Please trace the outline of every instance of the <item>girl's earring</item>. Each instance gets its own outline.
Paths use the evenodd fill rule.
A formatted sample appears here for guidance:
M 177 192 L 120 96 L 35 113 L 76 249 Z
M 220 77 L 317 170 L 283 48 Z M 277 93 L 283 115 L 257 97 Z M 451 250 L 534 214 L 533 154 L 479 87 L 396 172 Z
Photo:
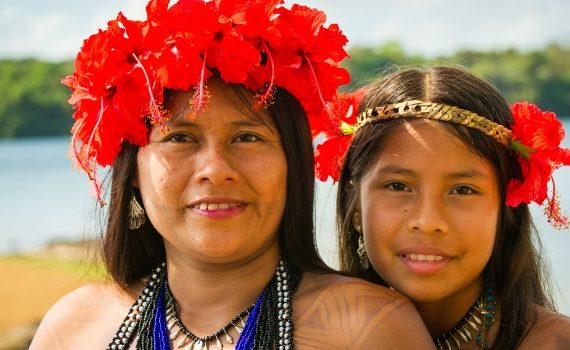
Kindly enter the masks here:
M 360 234 L 358 240 L 358 247 L 357 252 L 360 262 L 361 265 L 364 270 L 367 270 L 369 267 L 369 261 L 366 250 L 364 242 L 364 239 L 362 234 Z
M 134 193 L 132 193 L 131 198 L 129 204 L 129 208 L 128 217 L 129 221 L 128 225 L 129 229 L 133 230 L 137 230 L 139 228 L 145 223 L 146 219 L 145 212 L 144 210 L 135 197 Z
M 357 254 L 359 258 L 361 266 L 365 270 L 369 268 L 369 261 L 366 250 L 364 242 L 364 238 L 362 232 L 361 219 L 359 211 L 353 214 L 353 218 L 352 222 L 355 229 L 358 233 L 358 243 Z

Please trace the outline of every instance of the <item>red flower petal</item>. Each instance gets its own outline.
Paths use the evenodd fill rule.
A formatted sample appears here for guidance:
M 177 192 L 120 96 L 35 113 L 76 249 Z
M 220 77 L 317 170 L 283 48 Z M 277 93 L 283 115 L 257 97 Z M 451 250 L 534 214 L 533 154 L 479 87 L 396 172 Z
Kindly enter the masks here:
M 317 178 L 322 181 L 326 181 L 330 177 L 333 181 L 337 181 L 339 177 L 346 153 L 352 139 L 352 135 L 347 135 L 329 139 L 317 146 L 315 152 L 315 173 Z

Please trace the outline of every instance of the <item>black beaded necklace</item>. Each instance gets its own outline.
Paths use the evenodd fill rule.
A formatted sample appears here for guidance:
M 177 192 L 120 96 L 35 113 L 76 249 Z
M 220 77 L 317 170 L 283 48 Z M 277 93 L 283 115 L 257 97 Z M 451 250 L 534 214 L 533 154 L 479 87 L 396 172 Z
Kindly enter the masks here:
M 252 343 L 247 349 L 264 350 L 294 350 L 293 338 L 292 305 L 293 296 L 300 282 L 301 272 L 284 256 L 280 261 L 274 276 L 267 286 L 260 300 L 260 310 L 255 327 Z M 166 275 L 165 262 L 159 267 L 154 269 L 146 285 L 128 313 L 112 341 L 108 346 L 106 350 L 127 349 L 134 339 L 137 338 L 136 350 L 153 350 L 153 329 L 157 307 L 161 303 L 168 304 L 167 288 L 168 284 Z M 164 295 L 164 300 L 159 300 L 159 295 Z

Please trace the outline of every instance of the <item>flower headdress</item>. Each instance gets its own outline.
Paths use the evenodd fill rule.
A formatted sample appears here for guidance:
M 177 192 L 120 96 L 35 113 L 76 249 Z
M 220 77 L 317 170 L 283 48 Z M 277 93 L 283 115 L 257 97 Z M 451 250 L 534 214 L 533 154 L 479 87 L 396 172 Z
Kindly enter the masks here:
M 357 116 L 353 113 L 345 114 L 340 113 L 327 115 L 333 120 L 327 121 L 329 128 L 323 127 L 324 122 L 315 123 L 314 133 L 324 133 L 327 137 L 326 141 L 316 147 L 316 173 L 319 180 L 326 181 L 330 176 L 335 182 L 338 178 L 342 161 L 354 134 L 365 125 L 383 120 L 406 117 L 415 118 L 425 118 L 458 123 L 478 130 L 490 136 L 500 143 L 516 152 L 522 171 L 523 180 L 511 179 L 507 186 L 506 204 L 514 208 L 522 203 L 534 202 L 541 205 L 546 201 L 544 210 L 549 222 L 556 228 L 569 228 L 568 218 L 561 213 L 558 197 L 552 175 L 553 171 L 565 165 L 570 165 L 570 149 L 561 148 L 560 144 L 564 138 L 564 130 L 562 124 L 556 117 L 554 113 L 541 111 L 536 105 L 526 102 L 517 102 L 510 107 L 514 122 L 510 129 L 489 120 L 470 111 L 443 104 L 412 100 L 368 109 Z M 357 108 L 362 98 L 362 93 L 343 96 L 339 100 L 349 100 L 352 108 L 344 109 L 350 111 Z M 551 182 L 551 194 L 548 195 L 548 182 Z
M 348 55 L 344 49 L 347 40 L 335 23 L 324 27 L 326 17 L 323 12 L 306 6 L 294 5 L 289 9 L 283 6 L 284 0 L 180 0 L 169 6 L 169 0 L 150 0 L 146 7 L 147 19 L 143 21 L 128 20 L 121 12 L 102 30 L 85 40 L 75 62 L 75 72 L 61 81 L 73 91 L 69 101 L 75 108 L 71 147 L 73 157 L 87 174 L 94 185 L 96 195 L 101 204 L 101 185 L 97 179 L 96 168 L 111 165 L 125 140 L 141 147 L 148 143 L 148 122 L 154 125 L 164 125 L 170 116 L 162 108 L 164 88 L 196 91 L 189 102 L 194 108 L 193 117 L 207 105 L 209 95 L 205 81 L 216 72 L 226 83 L 238 83 L 259 94 L 253 108 L 259 108 L 270 99 L 275 86 L 280 86 L 288 91 L 300 102 L 308 116 L 322 114 L 340 86 L 350 81 L 349 73 L 337 64 Z

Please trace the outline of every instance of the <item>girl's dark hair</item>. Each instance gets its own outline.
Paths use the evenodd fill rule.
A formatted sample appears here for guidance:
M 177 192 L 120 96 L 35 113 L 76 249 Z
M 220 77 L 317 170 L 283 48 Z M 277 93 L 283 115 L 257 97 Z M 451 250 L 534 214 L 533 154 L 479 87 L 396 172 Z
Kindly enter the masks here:
M 505 205 L 507 183 L 511 179 L 521 179 L 521 169 L 514 152 L 480 131 L 450 122 L 445 124 L 446 128 L 465 142 L 472 151 L 491 162 L 496 173 L 500 192 L 501 203 L 495 243 L 492 255 L 483 273 L 483 278 L 494 284 L 500 303 L 500 325 L 499 332 L 493 347 L 497 349 L 514 349 L 524 337 L 535 318 L 532 308 L 534 303 L 554 310 L 552 298 L 548 291 L 541 255 L 541 246 L 526 203 L 514 208 Z M 360 107 L 360 111 L 383 105 L 411 100 L 420 100 L 451 105 L 474 112 L 508 128 L 513 122 L 509 107 L 502 95 L 491 84 L 459 67 L 436 66 L 428 69 L 408 68 L 393 72 L 371 84 Z M 357 205 L 360 180 L 376 159 L 391 131 L 403 123 L 414 123 L 406 117 L 394 120 L 372 123 L 360 129 L 354 138 L 347 153 L 340 177 L 337 198 L 337 225 L 339 232 L 340 256 L 340 266 L 343 271 L 386 286 L 382 278 L 371 268 L 363 271 L 357 255 L 358 235 L 351 221 Z
M 279 230 L 281 248 L 288 256 L 292 263 L 302 270 L 320 273 L 332 271 L 322 260 L 318 254 L 313 230 L 314 176 L 314 162 L 310 130 L 304 110 L 296 99 L 284 89 L 277 88 L 274 94 L 274 102 L 269 105 L 268 109 L 274 120 L 279 133 L 287 164 L 287 187 L 285 207 Z M 165 251 L 162 237 L 148 220 L 138 230 L 129 230 L 128 225 L 128 208 L 130 199 L 133 192 L 141 203 L 140 194 L 131 187 L 132 177 L 135 172 L 138 147 L 131 144 L 125 143 L 115 161 L 112 168 L 109 206 L 106 231 L 102 239 L 102 253 L 104 262 L 111 277 L 122 286 L 127 286 L 149 273 L 153 267 L 165 260 Z M 236 104 L 252 103 L 251 95 L 242 85 L 231 85 L 231 90 L 235 94 Z

